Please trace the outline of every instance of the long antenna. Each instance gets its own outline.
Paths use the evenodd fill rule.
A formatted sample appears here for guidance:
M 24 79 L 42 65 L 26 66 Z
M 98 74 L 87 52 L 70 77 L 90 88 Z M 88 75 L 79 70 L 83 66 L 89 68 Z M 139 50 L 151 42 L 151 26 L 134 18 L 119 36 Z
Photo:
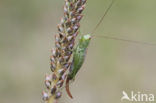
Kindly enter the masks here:
M 99 36 L 95 36 L 97 37 L 109 39 L 122 41 L 131 43 L 140 44 L 154 46 L 156 46 L 156 44 L 142 41 L 133 40 L 125 39 L 114 37 L 103 35 L 97 35 Z
M 115 1 L 116 0 L 112 0 L 111 4 L 109 6 L 104 13 L 100 20 L 95 27 L 91 33 L 92 34 L 95 32 L 104 19 L 107 14 L 111 8 Z
M 122 41 L 132 43 L 145 45 L 156 46 L 156 44 L 142 41 L 138 41 L 134 40 L 125 39 L 114 37 L 103 35 L 96 35 L 96 37 L 99 37 L 109 39 Z M 111 8 L 116 0 L 112 0 L 109 6 L 106 10 L 101 18 L 91 33 L 93 37 L 95 37 L 94 34 L 94 33 L 100 25 L 104 19 L 105 17 L 108 13 Z

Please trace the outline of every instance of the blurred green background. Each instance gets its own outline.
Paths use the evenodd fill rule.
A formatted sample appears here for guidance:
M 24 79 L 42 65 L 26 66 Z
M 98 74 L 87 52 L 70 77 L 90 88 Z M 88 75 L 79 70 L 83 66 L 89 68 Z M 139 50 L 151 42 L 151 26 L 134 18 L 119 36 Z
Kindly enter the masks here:
M 45 73 L 50 72 L 49 65 L 50 60 L 49 59 L 51 47 L 54 47 L 54 34 L 58 33 L 56 27 L 59 22 L 63 14 L 63 8 L 64 0 L 0 0 L 0 103 L 42 103 L 41 94 L 42 90 L 44 90 L 44 79 Z M 93 38 L 89 47 L 86 60 L 74 83 L 71 85 L 71 92 L 73 93 L 74 99 L 71 101 L 64 91 L 63 93 L 63 97 L 59 103 L 121 103 L 122 91 L 128 92 L 132 91 L 144 93 L 152 93 L 156 95 L 156 46 L 151 46 L 136 44 L 120 41 L 104 39 L 105 38 Z M 105 19 L 96 32 L 95 35 L 106 35 L 121 38 L 156 43 L 156 0 L 117 0 L 116 2 L 109 12 Z M 88 0 L 86 8 L 84 12 L 84 17 L 81 23 L 81 34 L 85 34 L 91 32 L 112 0 Z

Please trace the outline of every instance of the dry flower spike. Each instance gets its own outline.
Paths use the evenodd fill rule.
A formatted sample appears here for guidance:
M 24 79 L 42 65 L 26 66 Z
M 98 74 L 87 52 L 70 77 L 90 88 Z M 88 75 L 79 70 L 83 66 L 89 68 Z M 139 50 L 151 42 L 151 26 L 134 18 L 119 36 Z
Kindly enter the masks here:
M 67 71 L 69 68 L 71 63 L 70 62 L 70 58 L 72 54 L 73 49 L 75 42 L 76 36 L 78 35 L 80 26 L 80 20 L 82 19 L 83 15 L 81 14 L 84 9 L 86 1 L 87 0 L 65 0 L 64 11 L 64 15 L 59 25 L 57 26 L 58 30 L 58 34 L 55 35 L 55 48 L 52 49 L 52 54 L 50 57 L 51 66 L 50 67 L 52 72 L 53 73 L 49 75 L 47 73 L 45 79 L 45 84 L 47 89 L 46 91 L 48 92 L 43 92 L 43 100 L 48 103 L 56 103 L 61 96 L 62 95 L 61 91 L 61 87 L 62 87 L 67 76 Z

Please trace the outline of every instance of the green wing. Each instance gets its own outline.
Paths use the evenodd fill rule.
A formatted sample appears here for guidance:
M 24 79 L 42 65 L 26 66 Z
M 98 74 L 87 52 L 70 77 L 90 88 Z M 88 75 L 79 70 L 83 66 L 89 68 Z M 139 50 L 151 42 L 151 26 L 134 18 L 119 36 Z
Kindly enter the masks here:
M 70 69 L 69 78 L 72 79 L 74 78 L 81 67 L 84 61 L 85 57 L 85 51 L 79 48 L 75 50 L 77 51 L 74 53 L 72 64 Z
M 73 55 L 73 59 L 69 74 L 68 73 L 68 77 L 70 80 L 73 79 L 76 75 L 78 71 L 79 71 L 83 64 L 85 59 L 87 47 L 88 47 L 90 41 L 90 37 L 92 36 L 89 35 L 85 35 L 81 37 L 77 46 L 75 50 Z

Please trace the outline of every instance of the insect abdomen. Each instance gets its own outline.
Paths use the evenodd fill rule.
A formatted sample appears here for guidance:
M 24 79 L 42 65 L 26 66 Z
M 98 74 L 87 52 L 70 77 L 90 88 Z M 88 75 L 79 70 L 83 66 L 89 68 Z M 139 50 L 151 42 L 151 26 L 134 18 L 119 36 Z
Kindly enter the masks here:
M 87 51 L 83 48 L 84 49 L 79 48 L 79 50 L 78 48 L 74 54 L 74 56 L 71 68 L 70 67 L 71 70 L 70 71 L 69 78 L 72 79 L 76 76 L 77 73 L 80 69 L 84 61 L 85 57 L 85 51 Z

